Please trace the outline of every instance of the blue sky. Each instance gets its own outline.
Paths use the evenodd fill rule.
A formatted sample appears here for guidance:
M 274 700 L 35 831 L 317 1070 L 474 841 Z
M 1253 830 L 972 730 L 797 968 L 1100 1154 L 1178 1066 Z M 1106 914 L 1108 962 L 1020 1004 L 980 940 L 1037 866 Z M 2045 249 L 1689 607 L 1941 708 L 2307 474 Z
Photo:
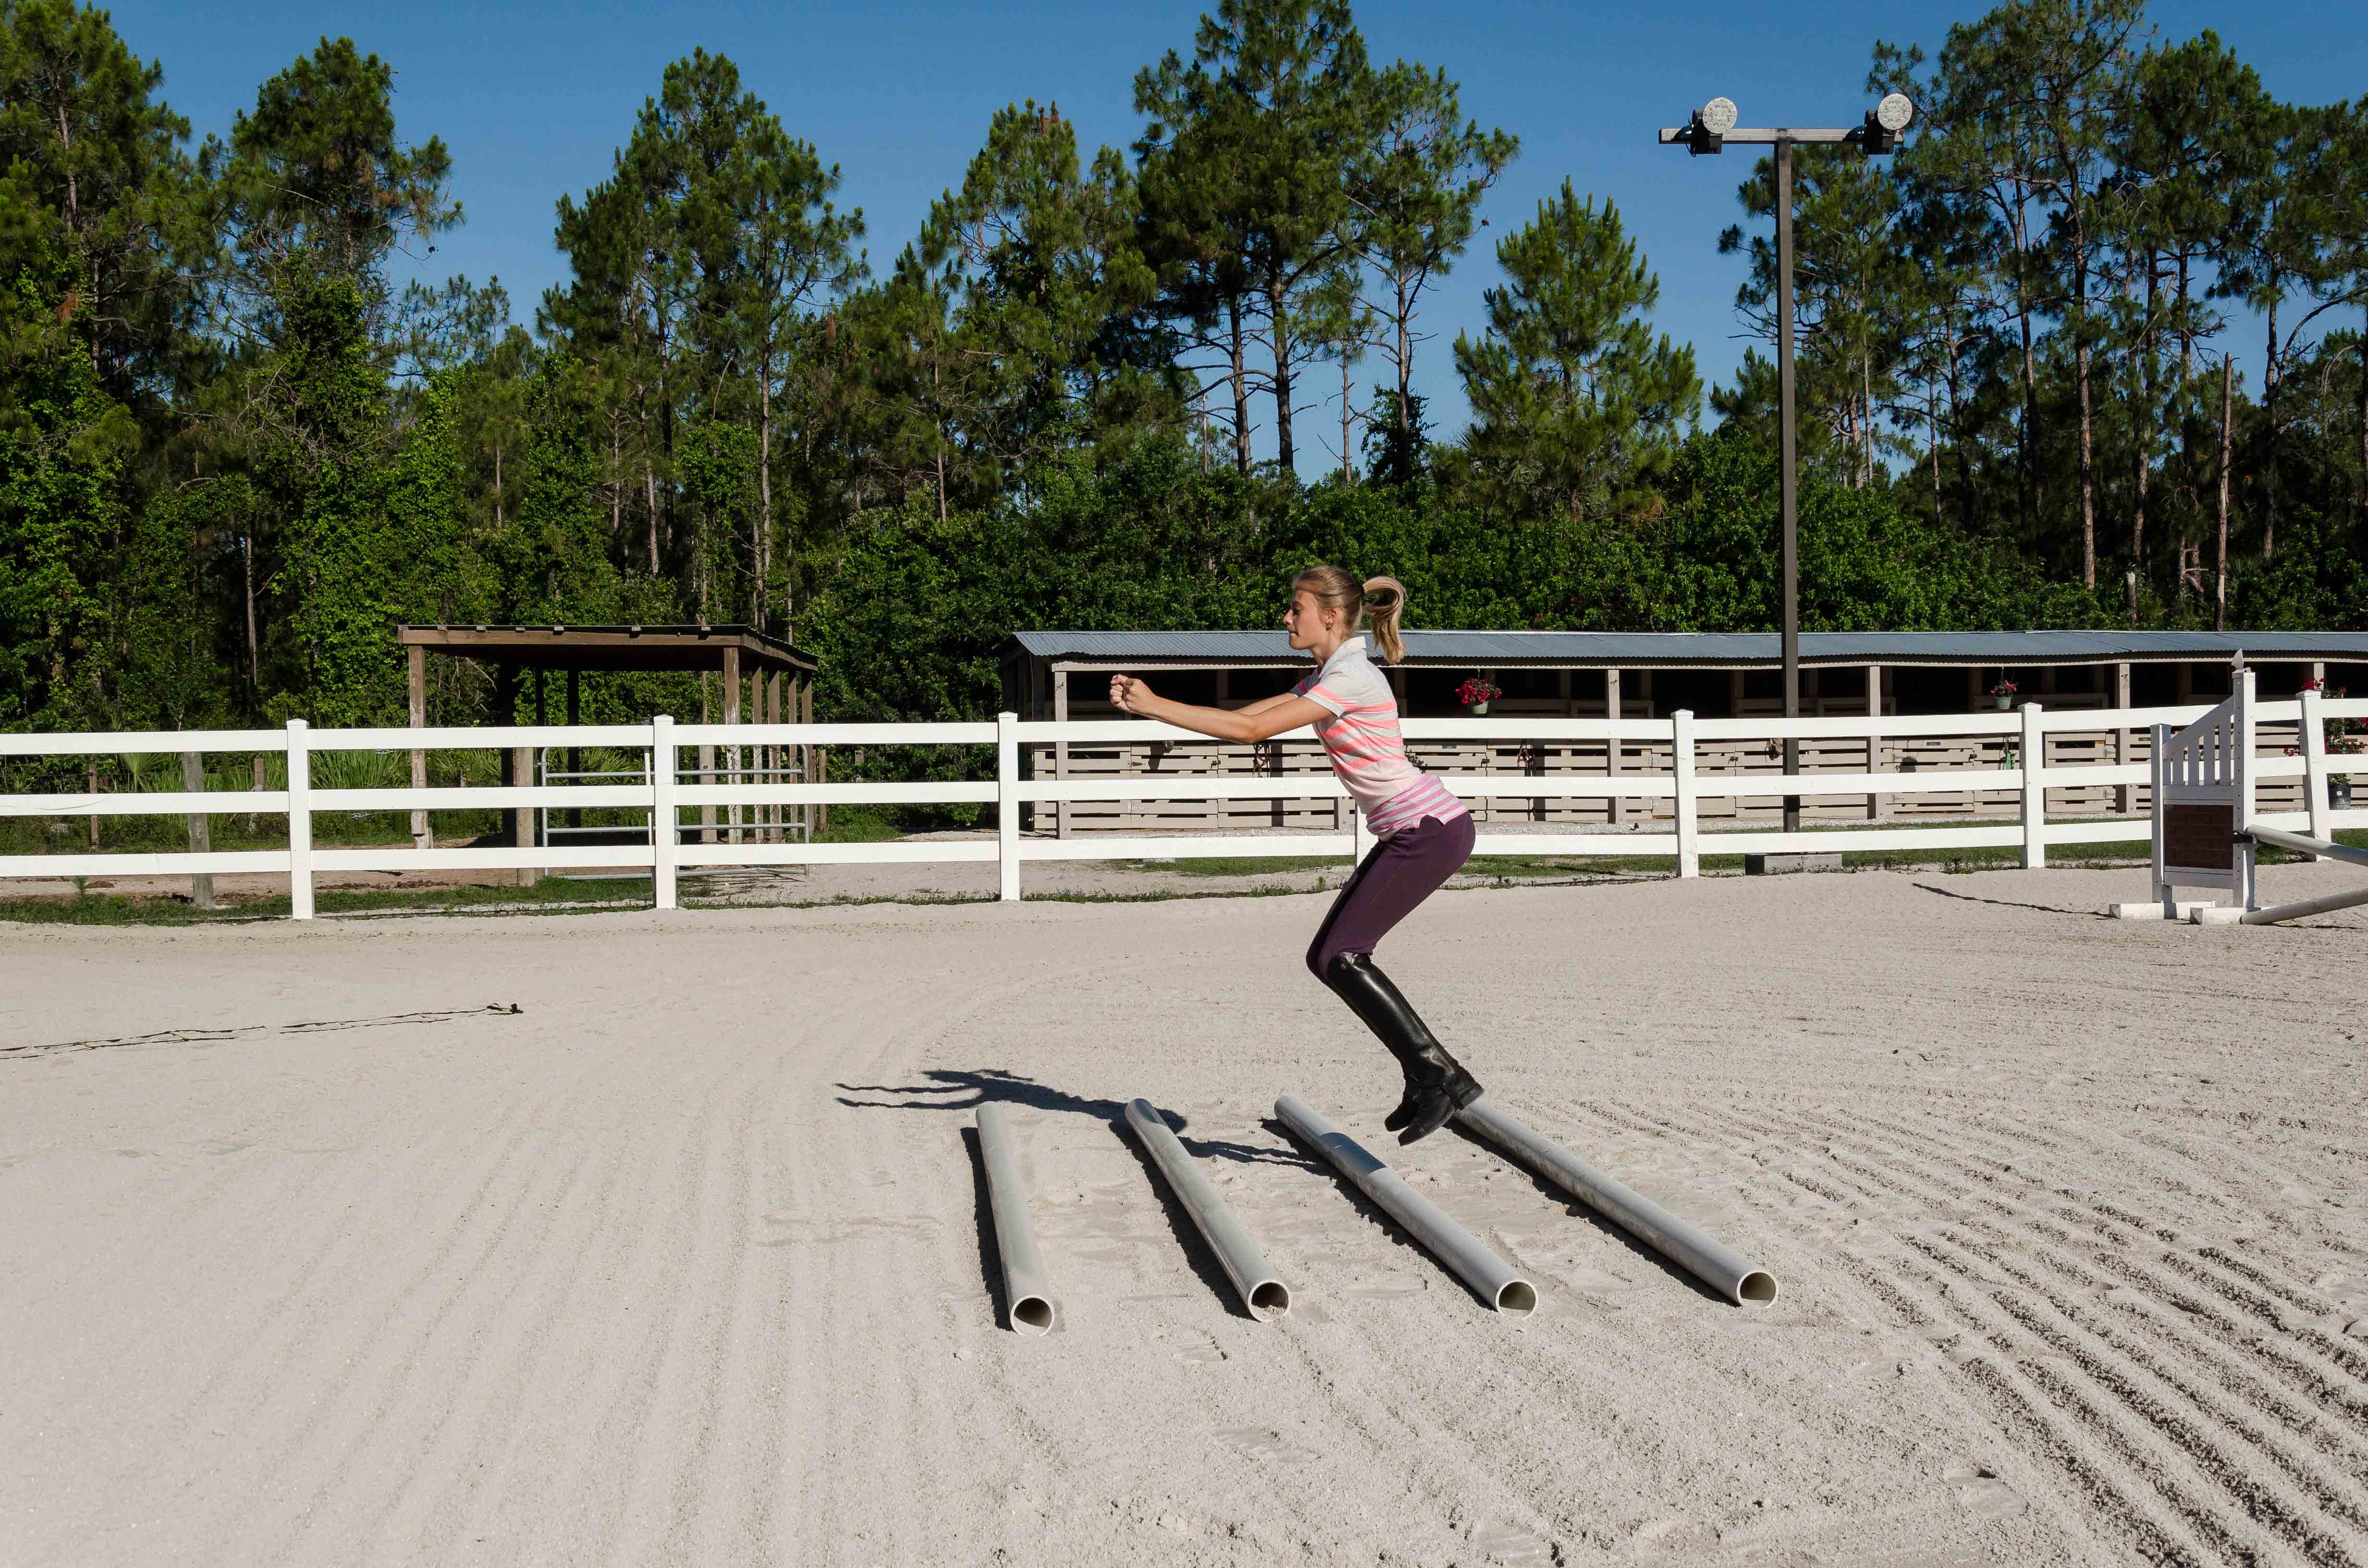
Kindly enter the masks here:
M 883 269 L 975 152 L 996 108 L 1026 97 L 1057 103 L 1086 142 L 1125 146 L 1140 129 L 1130 98 L 1133 74 L 1170 47 L 1189 52 L 1200 5 L 1125 0 L 1014 5 L 463 5 L 421 0 L 400 6 L 136 0 L 111 12 L 131 48 L 165 64 L 166 98 L 203 133 L 224 131 L 263 80 L 326 35 L 347 34 L 396 67 L 398 123 L 408 140 L 440 134 L 450 148 L 466 227 L 444 239 L 427 271 L 501 277 L 523 318 L 563 269 L 550 241 L 554 199 L 600 181 L 666 62 L 700 45 L 734 59 L 751 90 L 844 174 L 843 203 L 865 210 L 874 266 Z M 1355 11 L 1372 56 L 1442 66 L 1461 84 L 1466 114 L 1520 135 L 1524 151 L 1485 208 L 1492 222 L 1430 303 L 1417 379 L 1451 434 L 1465 418 L 1448 351 L 1457 330 L 1476 330 L 1496 268 L 1490 245 L 1569 176 L 1577 190 L 1614 199 L 1662 281 L 1658 326 L 1694 347 L 1706 381 L 1725 380 L 1742 353 L 1731 306 L 1742 264 L 1713 250 L 1749 165 L 1741 155 L 1699 160 L 1653 145 L 1653 130 L 1719 92 L 1736 100 L 1745 123 L 1853 124 L 1868 104 L 1860 87 L 1876 36 L 1937 48 L 1951 23 L 1977 14 L 1975 5 L 1610 6 L 1590 2 L 1420 5 L 1364 0 Z M 2286 98 L 2328 102 L 2368 91 L 2368 6 L 2212 6 L 2164 1 L 2151 17 L 2166 39 L 2214 28 Z M 2239 367 L 2259 360 L 2258 331 L 2239 341 Z

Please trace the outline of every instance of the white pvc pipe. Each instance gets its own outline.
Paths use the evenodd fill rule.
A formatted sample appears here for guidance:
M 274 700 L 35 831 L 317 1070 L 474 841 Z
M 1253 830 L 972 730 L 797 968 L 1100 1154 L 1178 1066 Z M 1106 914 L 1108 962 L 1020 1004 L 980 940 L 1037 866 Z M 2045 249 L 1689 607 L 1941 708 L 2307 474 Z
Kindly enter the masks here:
M 1772 1305 L 1778 1294 L 1775 1278 L 1700 1230 L 1585 1163 L 1495 1107 L 1486 1096 L 1457 1113 L 1463 1124 L 1511 1153 L 1537 1173 L 1737 1305 Z
M 1429 1199 L 1415 1192 L 1395 1172 L 1294 1096 L 1284 1095 L 1276 1101 L 1276 1114 L 1300 1137 L 1315 1148 L 1498 1312 L 1518 1317 L 1526 1317 L 1537 1305 L 1536 1288 Z
M 1020 1334 L 1042 1335 L 1051 1332 L 1054 1312 L 1043 1265 L 1030 1218 L 1004 1105 L 992 1103 L 980 1106 L 974 1117 L 989 1187 L 991 1218 L 1003 1270 L 1011 1329 Z
M 1210 1245 L 1243 1301 L 1253 1315 L 1265 1312 L 1288 1314 L 1292 1297 L 1222 1197 L 1193 1163 L 1168 1125 L 1150 1101 L 1138 1097 L 1127 1103 L 1127 1120 Z

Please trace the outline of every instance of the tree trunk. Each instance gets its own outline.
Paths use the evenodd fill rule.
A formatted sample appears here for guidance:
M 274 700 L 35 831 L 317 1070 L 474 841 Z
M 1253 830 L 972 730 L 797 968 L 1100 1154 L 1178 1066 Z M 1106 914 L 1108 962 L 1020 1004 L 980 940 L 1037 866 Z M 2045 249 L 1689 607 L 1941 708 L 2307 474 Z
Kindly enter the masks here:
M 1252 468 L 1248 396 L 1240 299 L 1236 296 L 1228 301 L 1230 345 L 1230 379 L 1235 414 L 1235 439 L 1237 472 L 1247 476 Z
M 494 495 L 497 528 L 507 527 L 503 491 L 504 443 L 497 437 L 494 444 Z
M 2012 226 L 2016 256 L 2015 271 L 2016 308 L 2021 335 L 2023 408 L 2019 440 L 2025 531 L 2034 540 L 2038 533 L 2040 514 L 2044 510 L 2044 488 L 2038 476 L 2038 414 L 2032 310 L 2026 276 L 2029 257 L 2022 210 L 2023 193 L 2020 180 L 2016 182 L 2016 211 Z
M 2359 346 L 2359 356 L 2361 360 L 2358 401 L 2360 419 L 2362 473 L 2358 510 L 2360 527 L 2368 530 L 2368 318 L 2364 318 L 2362 334 Z
M 651 576 L 655 579 L 660 574 L 660 518 L 656 494 L 654 469 L 645 455 L 644 467 L 645 503 L 648 516 L 648 566 Z
M 1355 472 L 1351 461 L 1350 446 L 1353 420 L 1351 403 L 1352 390 L 1349 361 L 1347 356 L 1347 346 L 1344 342 L 1340 365 L 1341 385 L 1341 471 L 1344 484 L 1354 484 Z
M 770 549 L 772 537 L 769 453 L 771 438 L 770 397 L 771 350 L 768 345 L 760 374 L 759 460 L 759 506 L 752 549 L 755 581 L 752 590 L 752 621 L 758 633 L 766 631 Z
M 2091 357 L 2086 324 L 2088 267 L 2084 233 L 2076 223 L 2073 321 L 2076 342 L 2076 377 L 2079 411 L 2078 473 L 2080 494 L 2084 586 L 2093 591 L 2097 585 L 2093 453 L 2093 418 L 2090 366 Z M 2079 200 L 2076 185 L 2074 201 Z
M 2224 357 L 2224 388 L 2218 483 L 2218 536 L 2215 592 L 2215 631 L 2226 631 L 2226 591 L 2233 415 L 2233 361 Z
M 2279 435 L 2278 405 L 2282 381 L 2278 351 L 2277 308 L 2281 290 L 2274 285 L 2281 279 L 2274 279 L 2267 312 L 2268 333 L 2263 381 L 2263 434 L 2260 472 L 2264 534 L 2261 555 L 2265 561 L 2273 557 L 2278 513 L 2278 455 Z
M 1394 317 L 1396 344 L 1396 412 L 1399 452 L 1406 454 L 1406 460 L 1411 468 L 1411 360 L 1414 350 L 1410 326 L 1413 306 L 1405 275 L 1402 270 L 1394 278 L 1397 308 Z
M 250 689 L 258 712 L 260 709 L 259 657 L 253 555 L 253 535 L 249 533 L 242 538 L 243 554 L 245 624 L 250 653 Z
M 1274 365 L 1273 392 L 1276 405 L 1279 472 L 1287 476 L 1295 472 L 1291 404 L 1292 393 L 1288 321 L 1280 278 L 1270 279 L 1267 291 L 1268 312 L 1271 333 Z

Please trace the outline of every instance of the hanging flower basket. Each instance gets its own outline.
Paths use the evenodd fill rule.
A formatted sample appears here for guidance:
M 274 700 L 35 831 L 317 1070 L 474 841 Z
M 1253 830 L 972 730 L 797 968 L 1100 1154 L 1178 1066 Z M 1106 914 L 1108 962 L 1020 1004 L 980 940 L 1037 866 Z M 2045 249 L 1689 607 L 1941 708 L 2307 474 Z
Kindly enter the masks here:
M 1486 716 L 1491 700 L 1503 696 L 1501 689 L 1484 677 L 1476 676 L 1466 679 L 1456 690 L 1456 700 L 1464 707 L 1472 716 Z
M 1996 709 L 1999 710 L 2010 710 L 2019 688 L 2012 681 L 2003 679 L 1991 688 L 1988 694 L 1994 700 Z

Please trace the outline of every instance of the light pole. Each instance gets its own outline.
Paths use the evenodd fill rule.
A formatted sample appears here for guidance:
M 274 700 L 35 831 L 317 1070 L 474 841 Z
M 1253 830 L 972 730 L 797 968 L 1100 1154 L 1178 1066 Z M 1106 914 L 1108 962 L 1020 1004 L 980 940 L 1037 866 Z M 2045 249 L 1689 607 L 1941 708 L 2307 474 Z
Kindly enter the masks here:
M 1773 146 L 1777 240 L 1782 537 L 1782 647 L 1783 716 L 1797 717 L 1799 701 L 1796 463 L 1792 176 L 1793 148 L 1797 145 L 1850 145 L 1867 156 L 1892 153 L 1915 114 L 1915 105 L 1904 94 L 1886 95 L 1859 127 L 1845 130 L 1736 129 L 1736 108 L 1727 97 L 1715 97 L 1693 113 L 1687 127 L 1661 129 L 1659 143 L 1686 147 L 1692 155 L 1717 154 L 1728 143 Z M 1784 771 L 1789 777 L 1799 774 L 1798 738 L 1789 735 L 1783 741 Z M 1800 796 L 1784 796 L 1783 826 L 1787 833 L 1799 831 Z M 1870 713 L 1875 711 L 1876 697 L 1870 693 Z

